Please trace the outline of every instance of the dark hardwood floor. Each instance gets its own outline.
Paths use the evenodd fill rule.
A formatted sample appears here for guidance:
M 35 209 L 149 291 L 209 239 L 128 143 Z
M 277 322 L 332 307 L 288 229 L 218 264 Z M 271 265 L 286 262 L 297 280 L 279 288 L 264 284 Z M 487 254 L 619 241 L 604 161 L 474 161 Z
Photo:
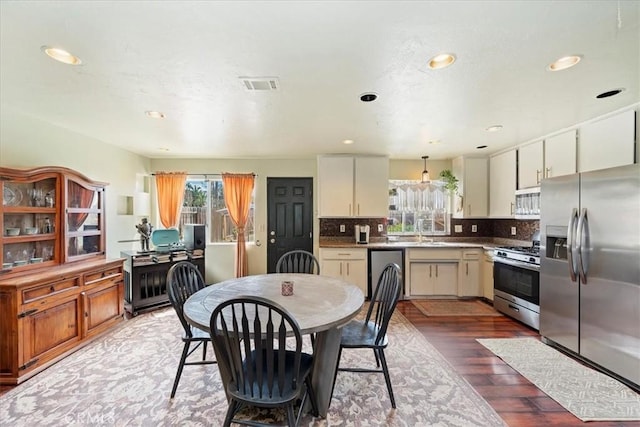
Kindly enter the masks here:
M 510 427 L 539 427 L 543 426 L 564 427 L 582 426 L 595 427 L 640 427 L 640 422 L 592 422 L 584 423 L 563 408 L 474 339 L 479 338 L 496 338 L 530 336 L 539 338 L 538 332 L 508 317 L 426 317 L 408 301 L 401 301 L 397 308 L 480 394 L 490 404 Z
M 400 301 L 397 310 L 403 314 L 451 364 L 490 404 L 510 427 L 571 427 L 575 426 L 602 427 L 640 427 L 640 422 L 594 422 L 584 423 L 571 414 L 475 340 L 477 338 L 493 338 L 526 336 L 539 337 L 537 332 L 518 322 L 506 317 L 426 317 L 408 301 Z M 10 390 L 11 386 L 0 386 L 0 395 Z

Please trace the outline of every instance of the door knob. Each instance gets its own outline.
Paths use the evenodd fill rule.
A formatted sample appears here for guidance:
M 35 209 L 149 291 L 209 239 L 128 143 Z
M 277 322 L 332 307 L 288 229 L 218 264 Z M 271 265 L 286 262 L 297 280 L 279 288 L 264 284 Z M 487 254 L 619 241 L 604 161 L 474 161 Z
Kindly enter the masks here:
M 275 243 L 275 239 L 271 238 L 273 239 L 270 239 L 270 243 L 273 243 L 271 244 Z
M 275 231 L 271 230 L 273 231 L 270 231 L 270 235 L 273 236 L 275 235 Z

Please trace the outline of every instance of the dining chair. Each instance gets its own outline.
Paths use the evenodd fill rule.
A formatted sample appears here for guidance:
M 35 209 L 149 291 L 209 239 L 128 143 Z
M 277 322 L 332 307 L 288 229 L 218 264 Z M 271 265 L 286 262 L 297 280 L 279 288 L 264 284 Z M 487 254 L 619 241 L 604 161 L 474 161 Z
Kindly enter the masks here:
M 312 253 L 304 250 L 292 250 L 282 255 L 277 262 L 276 267 L 276 273 L 297 273 L 316 274 L 320 274 L 320 266 L 318 261 Z
M 389 322 L 399 299 L 401 288 L 401 270 L 397 264 L 391 263 L 386 265 L 379 277 L 377 286 L 371 299 L 364 321 L 353 320 L 343 327 L 336 372 L 334 378 L 334 389 L 338 371 L 361 372 L 372 372 L 383 373 L 392 407 L 396 409 L 396 405 L 384 350 L 388 345 L 388 338 L 386 334 Z M 352 367 L 340 368 L 340 359 L 344 349 L 361 349 L 363 348 L 372 349 L 375 357 L 377 369 L 369 368 L 356 368 Z
M 175 395 L 184 366 L 191 365 L 200 365 L 215 364 L 216 360 L 207 360 L 207 343 L 212 342 L 209 333 L 200 329 L 190 325 L 186 320 L 184 316 L 183 306 L 186 300 L 192 295 L 205 287 L 204 280 L 196 265 L 188 261 L 180 261 L 172 266 L 167 274 L 168 297 L 178 317 L 183 328 L 183 333 L 181 339 L 184 344 L 178 368 L 171 393 L 172 399 Z M 187 358 L 200 346 L 202 346 L 202 360 L 187 362 Z M 196 345 L 191 349 L 192 343 Z
M 320 269 L 319 262 L 312 253 L 304 250 L 292 250 L 282 255 L 279 259 L 276 265 L 276 273 L 292 273 L 313 274 L 320 275 Z M 315 348 L 315 334 L 310 334 L 310 340 L 313 348 Z
M 297 426 L 308 395 L 314 416 L 318 414 L 317 404 L 311 383 L 311 372 L 313 364 L 313 356 L 302 351 L 302 337 L 298 323 L 287 310 L 278 304 L 265 298 L 254 296 L 247 296 L 228 300 L 215 307 L 210 319 L 210 327 L 211 335 L 221 369 L 228 373 L 230 378 L 226 388 L 229 405 L 224 424 L 228 426 L 233 422 L 249 425 L 261 425 L 259 422 L 235 418 L 237 413 L 246 406 L 264 408 L 285 408 L 288 426 Z M 300 407 L 296 416 L 294 406 L 300 399 Z

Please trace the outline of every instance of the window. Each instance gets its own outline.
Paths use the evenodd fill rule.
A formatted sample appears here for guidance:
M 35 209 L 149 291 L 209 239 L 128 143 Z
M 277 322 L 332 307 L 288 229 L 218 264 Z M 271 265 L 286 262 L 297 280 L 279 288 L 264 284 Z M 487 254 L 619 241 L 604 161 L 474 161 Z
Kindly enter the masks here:
M 233 242 L 237 240 L 237 232 L 225 206 L 223 184 L 221 179 L 211 179 L 207 180 L 188 178 L 185 187 L 185 193 L 179 228 L 181 232 L 184 224 L 204 224 L 208 226 L 210 242 Z M 245 234 L 247 241 L 255 241 L 254 224 L 254 204 L 252 200 Z
M 389 212 L 387 230 L 389 235 L 439 235 L 450 234 L 450 194 L 445 188 L 445 183 L 441 181 L 433 181 L 429 183 L 423 183 L 419 181 L 405 181 L 389 180 Z

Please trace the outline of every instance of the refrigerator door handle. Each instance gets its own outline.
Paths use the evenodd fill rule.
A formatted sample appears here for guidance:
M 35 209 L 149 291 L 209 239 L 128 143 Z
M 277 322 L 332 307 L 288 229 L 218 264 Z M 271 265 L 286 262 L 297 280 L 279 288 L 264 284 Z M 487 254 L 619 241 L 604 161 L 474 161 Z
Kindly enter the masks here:
M 577 215 L 577 209 L 573 207 L 569 222 L 567 232 L 567 258 L 569 270 L 571 281 L 576 282 L 577 280 L 576 269 L 574 263 L 574 252 L 573 254 L 575 243 L 575 234 L 574 234 Z
M 585 250 L 589 245 L 587 233 L 588 233 L 588 228 L 587 209 L 583 207 L 577 224 L 576 245 L 578 256 L 578 271 L 580 280 L 582 284 L 587 284 L 587 279 L 588 263 L 585 255 Z

